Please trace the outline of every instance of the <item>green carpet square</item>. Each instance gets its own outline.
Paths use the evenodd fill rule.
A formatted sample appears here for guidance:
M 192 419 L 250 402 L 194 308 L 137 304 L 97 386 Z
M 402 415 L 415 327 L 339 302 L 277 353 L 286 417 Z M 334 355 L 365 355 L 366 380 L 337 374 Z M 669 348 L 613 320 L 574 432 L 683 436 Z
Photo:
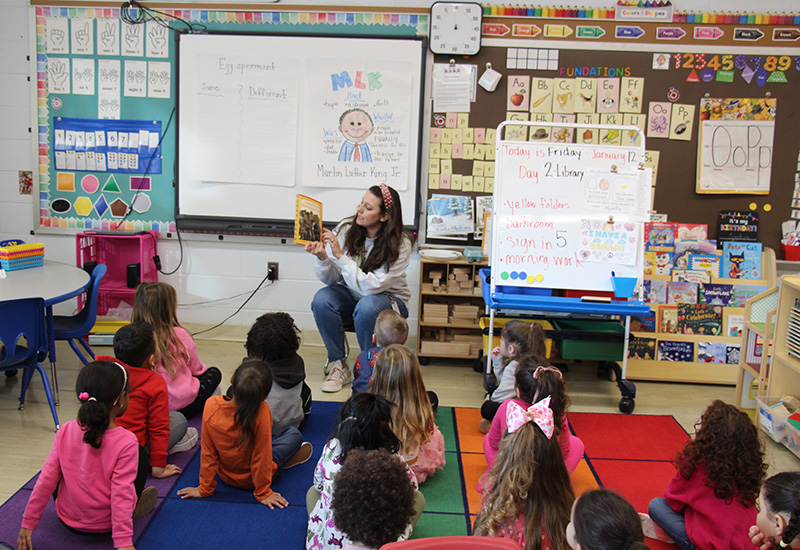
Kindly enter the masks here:
M 446 464 L 443 470 L 438 471 L 421 485 L 420 490 L 426 498 L 426 504 L 425 511 L 434 512 L 442 512 L 465 513 L 465 508 L 463 498 L 461 476 L 457 453 L 445 452 Z
M 453 408 L 449 407 L 439 407 L 435 418 L 436 423 L 444 437 L 446 451 L 457 451 L 456 444 L 456 440 L 454 422 L 454 415 Z
M 466 514 L 442 514 L 425 512 L 423 513 L 412 534 L 412 539 L 441 536 L 461 536 L 468 535 Z

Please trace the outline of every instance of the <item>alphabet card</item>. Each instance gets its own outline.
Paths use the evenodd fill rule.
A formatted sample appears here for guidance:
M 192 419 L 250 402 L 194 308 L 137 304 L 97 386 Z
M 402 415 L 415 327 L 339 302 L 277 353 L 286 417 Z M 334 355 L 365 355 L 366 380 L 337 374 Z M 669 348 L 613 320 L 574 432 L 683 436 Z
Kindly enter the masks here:
M 622 131 L 618 129 L 600 129 L 600 142 L 604 144 L 609 144 L 620 145 L 621 143 Z M 623 121 L 623 115 L 619 113 L 613 113 L 611 114 L 600 114 L 600 120 L 601 124 L 608 125 L 621 125 Z
M 598 80 L 598 97 L 597 112 L 602 114 L 605 113 L 615 113 L 619 112 L 620 89 L 620 78 L 603 78 Z
M 552 113 L 552 98 L 554 86 L 554 79 L 540 78 L 533 78 L 530 83 L 530 111 L 536 113 Z
M 578 129 L 578 135 L 577 142 L 587 144 L 599 144 L 599 129 L 595 128 Z M 600 115 L 596 114 L 577 114 L 577 122 L 581 124 L 599 124 L 600 119 Z
M 670 133 L 669 138 L 675 140 L 690 141 L 692 136 L 693 121 L 694 121 L 695 106 L 682 104 L 673 104 L 672 113 L 670 124 Z
M 553 113 L 574 113 L 574 101 L 575 93 L 574 95 L 575 79 L 555 79 L 554 84 L 555 92 L 553 104 Z
M 647 134 L 647 138 L 669 138 L 672 104 L 668 102 L 650 102 L 649 106 Z
M 619 111 L 625 113 L 641 113 L 642 100 L 643 94 L 644 82 L 644 78 L 625 77 L 621 79 L 620 104 Z
M 640 128 L 643 132 L 646 126 L 647 115 L 641 114 L 630 114 L 626 113 L 623 117 L 623 125 L 634 126 Z M 637 132 L 628 130 L 628 131 L 623 132 L 622 138 L 622 145 L 627 146 L 640 146 L 640 140 L 637 136 Z
M 574 113 L 595 113 L 597 102 L 597 79 L 593 78 L 576 78 L 575 81 Z
M 530 76 L 524 75 L 510 75 L 508 78 L 508 87 L 507 110 L 525 111 L 529 111 L 530 89 Z

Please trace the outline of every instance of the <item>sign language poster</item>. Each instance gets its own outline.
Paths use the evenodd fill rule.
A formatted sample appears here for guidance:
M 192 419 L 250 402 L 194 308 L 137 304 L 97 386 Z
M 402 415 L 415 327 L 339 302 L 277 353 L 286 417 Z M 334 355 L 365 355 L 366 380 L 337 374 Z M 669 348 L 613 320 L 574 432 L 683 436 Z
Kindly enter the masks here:
M 408 76 L 413 70 L 409 63 L 353 59 L 352 61 L 315 59 L 310 61 L 306 85 L 303 152 L 304 166 L 303 180 L 307 186 L 347 188 L 364 188 L 384 182 L 400 191 L 407 189 L 412 173 L 410 164 L 412 79 Z

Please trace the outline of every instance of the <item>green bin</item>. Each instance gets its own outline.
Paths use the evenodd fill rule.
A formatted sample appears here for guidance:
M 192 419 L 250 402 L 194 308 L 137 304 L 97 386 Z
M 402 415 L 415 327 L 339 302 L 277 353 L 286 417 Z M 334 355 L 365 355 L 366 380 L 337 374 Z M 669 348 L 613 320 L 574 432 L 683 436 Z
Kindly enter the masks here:
M 578 360 L 619 361 L 623 359 L 624 340 L 616 341 L 605 341 L 601 339 L 586 340 L 582 339 L 556 339 L 559 353 L 563 359 Z M 615 333 L 624 334 L 624 326 L 617 321 L 609 320 L 600 320 L 596 321 L 590 320 L 554 320 L 556 330 L 563 331 L 580 331 L 600 333 Z M 602 335 L 598 334 L 598 338 L 602 338 Z

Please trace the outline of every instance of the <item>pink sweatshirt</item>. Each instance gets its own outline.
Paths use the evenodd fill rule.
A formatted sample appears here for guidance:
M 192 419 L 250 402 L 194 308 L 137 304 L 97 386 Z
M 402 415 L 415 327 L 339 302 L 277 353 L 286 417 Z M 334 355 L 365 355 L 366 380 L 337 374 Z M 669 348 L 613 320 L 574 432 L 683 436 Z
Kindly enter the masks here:
M 115 427 L 105 432 L 98 450 L 83 442 L 84 432 L 76 420 L 65 423 L 56 434 L 53 446 L 45 462 L 23 515 L 22 527 L 33 530 L 37 527 L 47 503 L 58 485 L 58 497 L 56 501 L 57 514 L 64 523 L 79 531 L 101 533 L 111 531 L 115 548 L 133 546 L 133 513 L 137 500 L 134 483 L 137 474 L 139 446 L 135 435 L 121 427 Z
M 185 348 L 188 355 L 188 362 L 180 350 L 171 345 L 168 349 L 171 356 L 177 359 L 175 366 L 176 375 L 174 379 L 170 374 L 160 363 L 155 370 L 166 380 L 169 397 L 169 411 L 177 411 L 193 403 L 197 397 L 199 389 L 199 380 L 195 377 L 204 373 L 209 368 L 199 360 L 197 348 L 190 334 L 181 327 L 174 327 L 175 332 L 178 338 Z

